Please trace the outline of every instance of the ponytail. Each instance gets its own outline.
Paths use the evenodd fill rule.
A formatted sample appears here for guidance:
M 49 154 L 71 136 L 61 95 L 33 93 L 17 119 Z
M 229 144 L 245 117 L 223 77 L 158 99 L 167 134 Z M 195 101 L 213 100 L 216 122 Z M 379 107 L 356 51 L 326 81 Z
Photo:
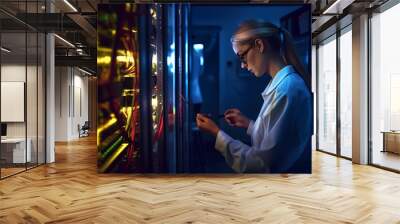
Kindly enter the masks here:
M 290 34 L 285 30 L 281 28 L 280 27 L 281 32 L 280 36 L 282 36 L 280 48 L 282 53 L 281 55 L 284 59 L 287 64 L 293 65 L 296 71 L 297 71 L 304 81 L 307 87 L 311 92 L 311 87 L 309 86 L 311 82 L 310 75 L 307 71 L 303 66 L 296 52 L 296 50 L 294 46 L 293 45 L 293 41 Z

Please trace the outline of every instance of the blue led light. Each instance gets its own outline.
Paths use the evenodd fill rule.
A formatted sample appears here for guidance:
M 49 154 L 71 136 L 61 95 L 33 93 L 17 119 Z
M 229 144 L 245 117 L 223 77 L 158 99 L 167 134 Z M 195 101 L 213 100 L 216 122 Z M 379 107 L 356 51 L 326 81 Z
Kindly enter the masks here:
M 199 51 L 204 49 L 204 45 L 202 44 L 194 44 L 193 47 L 194 50 Z

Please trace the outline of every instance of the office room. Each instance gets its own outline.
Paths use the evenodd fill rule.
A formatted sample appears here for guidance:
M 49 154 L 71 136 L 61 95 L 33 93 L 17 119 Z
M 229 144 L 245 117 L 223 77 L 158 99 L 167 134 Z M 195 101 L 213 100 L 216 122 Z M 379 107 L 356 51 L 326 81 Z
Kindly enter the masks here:
M 206 1 L 165 3 L 112 0 L 4 0 L 0 2 L 1 130 L 0 161 L 0 223 L 321 223 L 399 223 L 400 156 L 399 107 L 396 96 L 400 93 L 396 55 L 400 33 L 394 28 L 400 17 L 400 4 L 395 0 L 370 1 L 330 0 L 210 2 Z

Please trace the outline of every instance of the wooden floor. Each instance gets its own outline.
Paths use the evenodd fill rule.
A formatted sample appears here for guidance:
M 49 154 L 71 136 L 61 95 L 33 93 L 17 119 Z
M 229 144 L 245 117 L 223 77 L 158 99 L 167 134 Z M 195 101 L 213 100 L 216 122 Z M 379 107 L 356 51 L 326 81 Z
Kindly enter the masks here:
M 24 168 L 1 168 L 1 176 L 2 178 L 5 177 L 21 172 L 26 170 L 25 166 Z
M 0 223 L 173 223 L 325 223 L 400 223 L 400 175 L 368 166 L 352 165 L 350 161 L 336 158 L 319 152 L 313 153 L 313 175 L 228 175 L 178 176 L 97 174 L 95 138 L 86 138 L 81 141 L 68 144 L 58 144 L 56 152 L 57 163 L 40 167 L 0 181 Z
M 24 164 L 20 165 L 17 166 L 19 167 L 13 167 L 1 168 L 1 178 L 3 178 L 19 173 L 27 170 L 28 169 L 32 169 L 36 167 L 38 165 L 36 164 L 27 164 L 27 166 L 26 168 Z

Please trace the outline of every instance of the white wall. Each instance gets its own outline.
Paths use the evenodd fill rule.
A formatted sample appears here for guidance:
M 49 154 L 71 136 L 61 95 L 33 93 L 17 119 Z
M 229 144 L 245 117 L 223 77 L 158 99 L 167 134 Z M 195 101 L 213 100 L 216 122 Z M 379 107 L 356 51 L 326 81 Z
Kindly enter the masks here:
M 56 67 L 56 75 L 55 108 L 55 124 L 56 126 L 55 141 L 70 141 L 79 137 L 78 128 L 78 124 L 82 126 L 86 120 L 88 122 L 88 78 L 83 76 L 84 74 L 75 68 L 69 67 Z
M 26 69 L 25 64 L 23 65 L 15 64 L 12 64 L 8 65 L 2 65 L 1 68 L 1 81 L 4 82 L 24 82 L 25 84 L 25 79 Z M 25 137 L 25 123 L 23 122 L 7 122 L 7 136 L 10 137 Z M 2 111 L 9 109 L 7 108 L 1 108 Z M 28 68 L 29 71 L 32 68 Z M 3 99 L 6 96 L 2 96 Z
M 25 76 L 26 72 L 25 69 L 25 64 L 23 65 L 15 64 L 12 64 L 8 65 L 2 65 L 1 68 L 1 81 L 18 81 L 25 82 Z M 25 137 L 25 123 L 23 122 L 19 122 L 15 123 L 7 123 L 7 137 Z M 5 110 L 8 108 L 1 108 L 1 110 Z
M 55 141 L 68 141 L 68 119 L 69 115 L 68 110 L 68 102 L 69 98 L 68 94 L 69 90 L 68 91 L 69 84 L 68 67 L 56 67 L 55 70 L 55 128 Z
M 83 75 L 85 75 L 85 74 L 77 70 L 79 75 L 75 75 L 75 86 L 79 87 L 81 90 L 81 99 L 80 97 L 81 103 L 81 110 L 82 110 L 81 114 L 77 113 L 80 111 L 76 111 L 75 115 L 76 119 L 74 125 L 75 128 L 79 123 L 82 126 L 85 122 L 89 120 L 89 112 L 88 108 L 89 104 L 88 99 L 88 77 Z M 75 130 L 75 136 L 78 136 L 78 130 L 76 127 Z

